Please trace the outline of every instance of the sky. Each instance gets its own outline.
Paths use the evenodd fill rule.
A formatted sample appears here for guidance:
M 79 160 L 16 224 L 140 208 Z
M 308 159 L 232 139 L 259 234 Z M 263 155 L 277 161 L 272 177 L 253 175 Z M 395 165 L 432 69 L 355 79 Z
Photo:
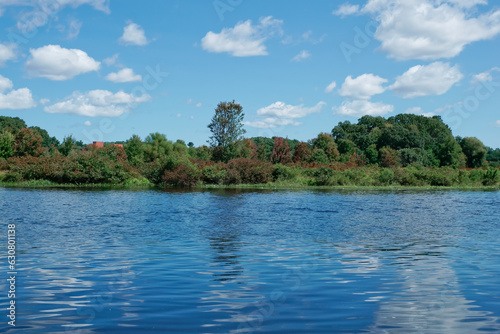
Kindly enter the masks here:
M 205 144 L 211 134 L 207 127 L 219 102 L 234 100 L 242 105 L 245 113 L 246 136 L 284 137 L 306 141 L 346 120 L 354 123 L 363 115 L 390 117 L 402 113 L 441 116 L 456 136 L 475 136 L 494 149 L 500 146 L 500 3 L 490 0 L 368 0 L 361 1 L 231 0 L 184 1 L 178 0 L 0 0 L 0 115 L 23 118 L 29 126 L 39 126 L 60 140 L 69 135 L 86 143 L 94 141 L 125 141 L 135 133 L 144 139 L 151 132 L 162 132 L 171 140 L 181 139 L 199 146 Z

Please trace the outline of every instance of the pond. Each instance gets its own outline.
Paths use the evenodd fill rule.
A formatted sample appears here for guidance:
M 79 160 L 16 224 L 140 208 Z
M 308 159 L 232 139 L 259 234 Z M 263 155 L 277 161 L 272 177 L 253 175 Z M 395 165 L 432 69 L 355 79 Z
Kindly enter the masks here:
M 500 191 L 360 191 L 346 190 L 324 191 L 230 191 L 226 190 L 196 191 L 118 191 L 0 189 L 2 259 L 0 287 L 1 319 L 0 332 L 11 333 L 455 333 L 500 332 Z M 16 258 L 15 298 L 8 297 L 8 224 L 15 225 Z M 10 300 L 15 300 L 15 327 L 8 325 Z

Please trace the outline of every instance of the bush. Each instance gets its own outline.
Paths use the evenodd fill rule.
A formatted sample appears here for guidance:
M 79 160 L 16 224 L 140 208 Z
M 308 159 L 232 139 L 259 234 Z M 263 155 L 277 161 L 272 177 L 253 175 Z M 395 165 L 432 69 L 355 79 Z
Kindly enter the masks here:
M 200 179 L 200 173 L 196 167 L 189 164 L 182 163 L 177 165 L 171 170 L 165 170 L 162 180 L 165 185 L 177 186 L 182 187 L 192 187 L 196 185 Z
M 226 171 L 220 168 L 220 166 L 216 165 L 214 166 L 207 166 L 202 169 L 201 174 L 201 179 L 204 183 L 209 184 L 222 184 L 226 176 Z
M 272 181 L 273 177 L 273 168 L 272 164 L 258 160 L 243 158 L 237 158 L 239 159 L 234 159 L 228 162 L 224 167 L 226 174 L 224 181 L 225 184 L 238 184 L 242 183 L 249 184 L 260 184 Z
M 279 164 L 274 165 L 273 177 L 273 181 L 286 181 L 295 179 L 298 175 L 301 172 L 294 167 L 290 167 Z
M 484 174 L 482 182 L 484 186 L 492 186 L 496 185 L 499 181 L 500 177 L 498 170 L 499 169 L 493 168 L 488 168 L 486 172 Z
M 385 185 L 389 185 L 393 183 L 394 179 L 394 173 L 391 169 L 385 168 L 383 168 L 379 170 L 378 181 L 380 184 Z

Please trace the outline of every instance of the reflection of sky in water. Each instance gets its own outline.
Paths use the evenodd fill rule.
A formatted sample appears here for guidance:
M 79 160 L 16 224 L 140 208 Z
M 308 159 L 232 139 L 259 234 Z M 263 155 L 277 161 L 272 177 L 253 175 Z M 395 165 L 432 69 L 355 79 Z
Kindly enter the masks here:
M 0 189 L 0 209 L 7 221 L 16 223 L 21 249 L 19 259 L 19 323 L 25 326 L 14 329 L 0 326 L 2 332 L 87 333 L 245 333 L 249 332 L 354 333 L 475 333 L 485 329 L 500 331 L 500 262 L 497 243 L 500 235 L 499 193 L 473 192 L 271 192 L 211 192 L 37 191 Z M 7 305 L 6 296 L 0 295 L 1 307 Z

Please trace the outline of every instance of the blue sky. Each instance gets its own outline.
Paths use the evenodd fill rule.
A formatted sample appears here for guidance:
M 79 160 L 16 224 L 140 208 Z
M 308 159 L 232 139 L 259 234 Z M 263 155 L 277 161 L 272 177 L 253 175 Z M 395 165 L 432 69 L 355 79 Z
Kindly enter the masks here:
M 183 1 L 152 0 L 145 2 L 122 0 L 0 0 L 0 115 L 23 118 L 29 126 L 38 125 L 60 140 L 70 134 L 86 143 L 96 140 L 113 141 L 126 140 L 136 133 L 144 139 L 150 132 L 162 132 L 171 140 L 181 139 L 203 146 L 210 135 L 207 126 L 218 102 L 235 100 L 244 106 L 246 136 L 280 136 L 303 140 L 311 139 L 321 132 L 329 132 L 338 122 L 346 120 L 353 122 L 365 114 L 387 117 L 406 112 L 427 115 L 440 115 L 456 135 L 477 137 L 490 147 L 500 147 L 500 5 L 490 0 L 440 0 L 286 1 L 237 0 Z

